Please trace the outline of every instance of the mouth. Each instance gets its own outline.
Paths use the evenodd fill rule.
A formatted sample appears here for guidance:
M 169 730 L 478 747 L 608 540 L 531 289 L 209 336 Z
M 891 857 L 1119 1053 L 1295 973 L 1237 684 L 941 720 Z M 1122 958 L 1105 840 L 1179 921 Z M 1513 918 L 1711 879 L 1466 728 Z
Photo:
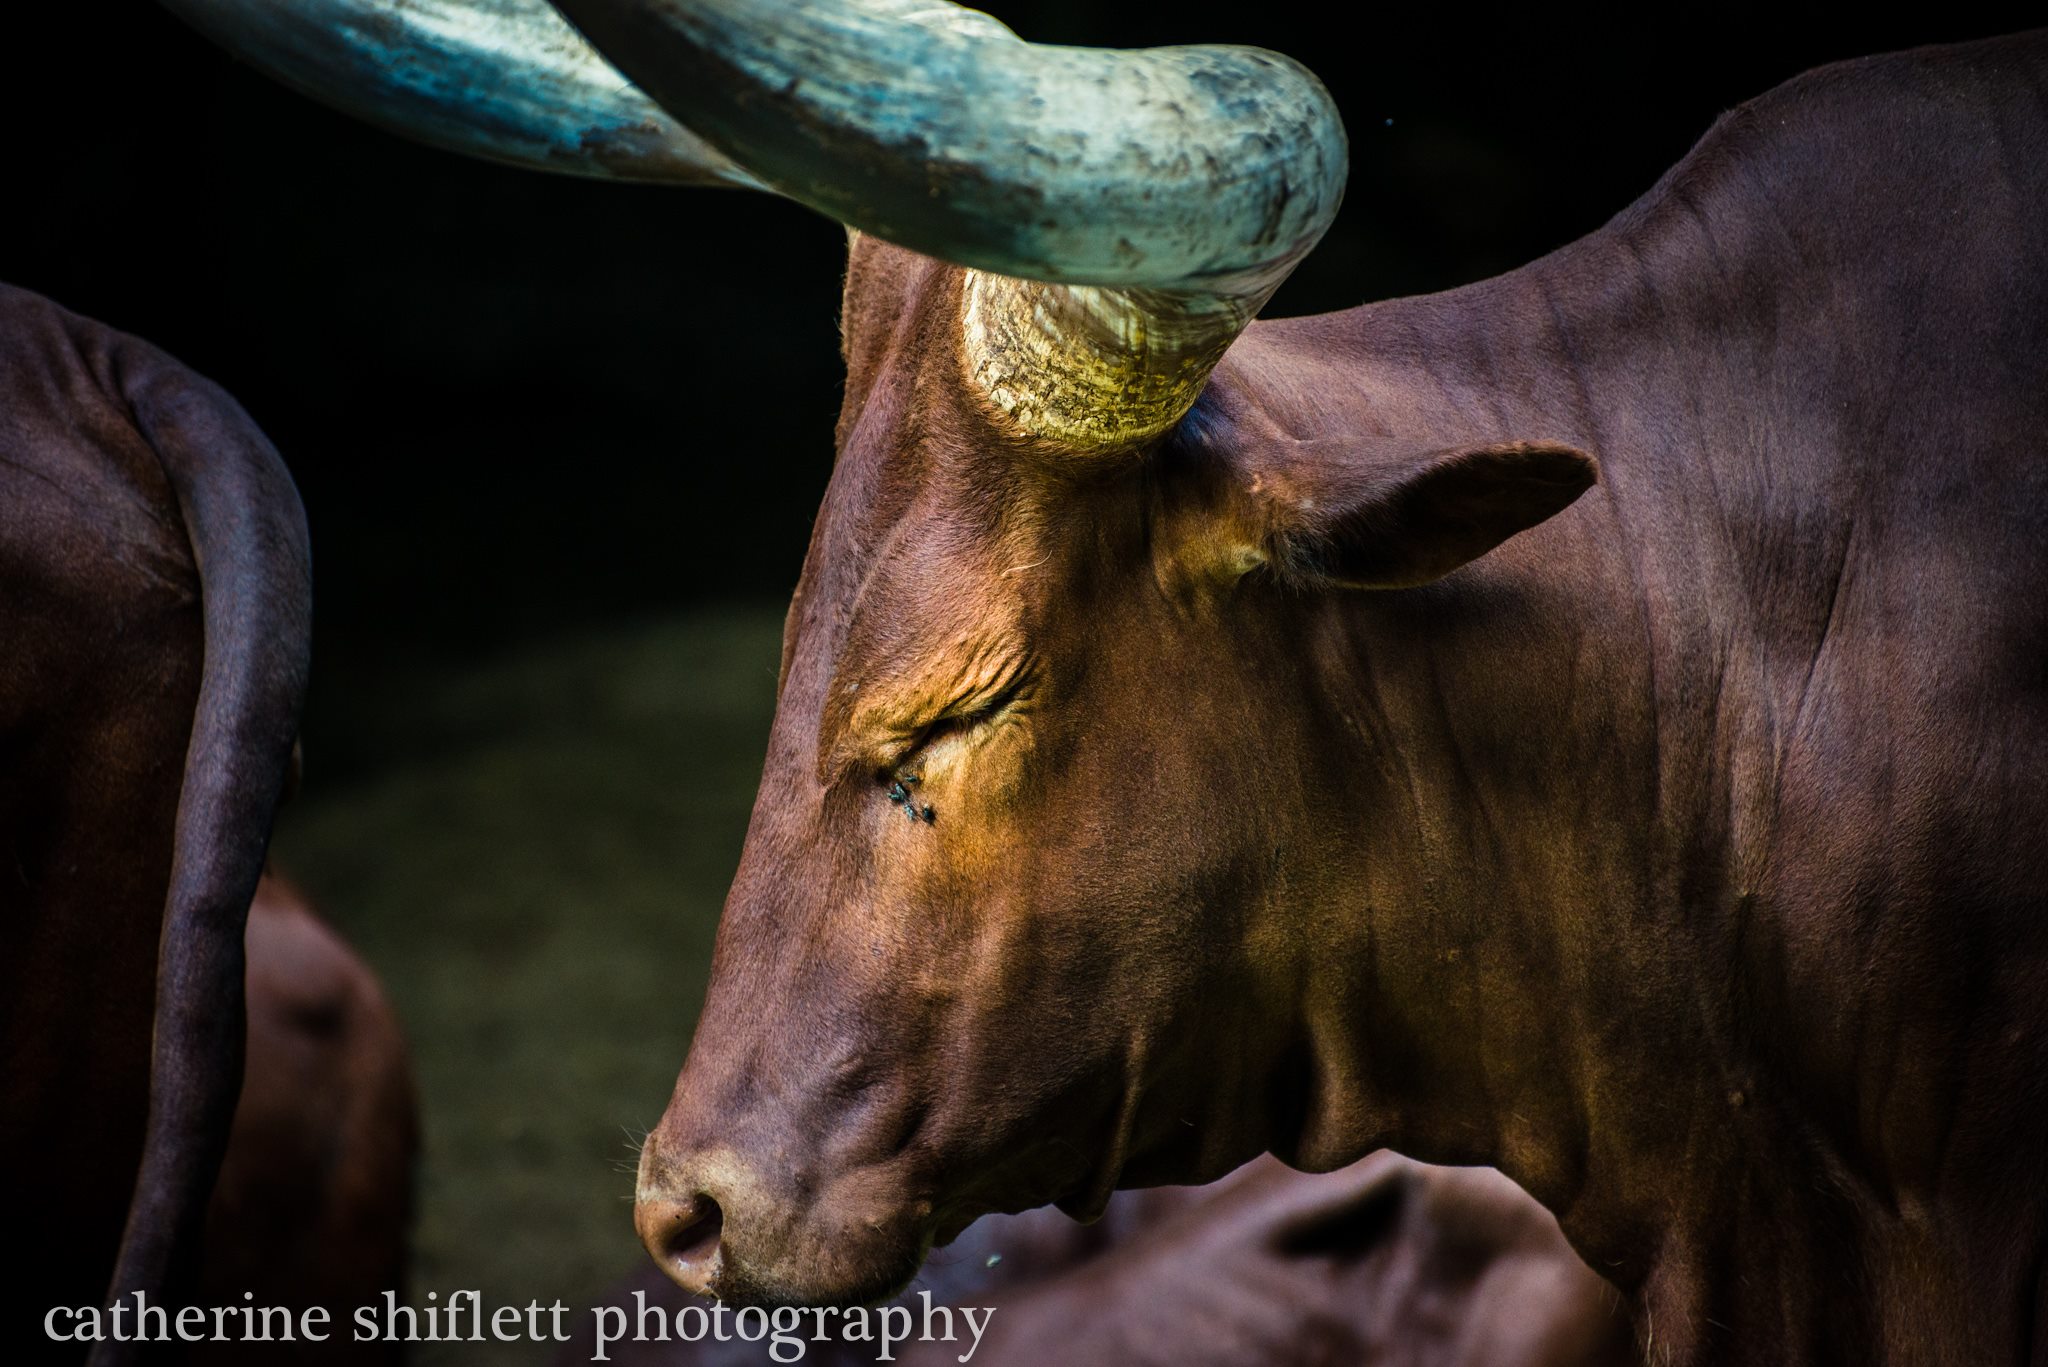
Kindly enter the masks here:
M 635 1206 L 634 1225 L 648 1253 L 664 1274 L 686 1290 L 736 1307 L 841 1306 L 876 1303 L 893 1294 L 914 1277 L 931 1245 L 934 1222 L 929 1201 L 903 1202 L 884 1177 L 868 1172 L 853 1174 L 821 1192 L 799 1192 L 774 1182 L 736 1176 L 747 1171 L 731 1163 L 700 1165 L 694 1180 L 667 1175 L 642 1188 Z
M 1103 1215 L 1143 1137 L 1138 1133 L 1145 1050 L 1133 1046 L 1111 1070 L 1115 1091 L 1098 1099 L 1096 1142 L 1086 1145 L 1052 1134 L 1004 1153 L 968 1148 L 894 1148 L 885 1161 L 861 1163 L 822 1177 L 814 1166 L 783 1172 L 784 1150 L 772 1164 L 744 1157 L 732 1147 L 693 1146 L 678 1154 L 656 1135 L 644 1151 L 635 1226 L 648 1252 L 664 1273 L 686 1290 L 737 1306 L 842 1306 L 878 1303 L 912 1281 L 932 1248 L 950 1243 L 984 1214 L 1052 1205 L 1077 1222 L 1092 1223 Z

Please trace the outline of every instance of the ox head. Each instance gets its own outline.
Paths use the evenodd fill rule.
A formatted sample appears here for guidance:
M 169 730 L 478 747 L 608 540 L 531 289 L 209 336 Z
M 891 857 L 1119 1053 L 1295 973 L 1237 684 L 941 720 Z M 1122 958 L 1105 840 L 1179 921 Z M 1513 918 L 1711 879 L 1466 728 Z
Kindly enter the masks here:
M 691 1055 L 641 1161 L 636 1223 L 651 1252 L 680 1283 L 731 1297 L 812 1302 L 880 1297 L 911 1275 L 927 1249 L 984 1212 L 1055 1202 L 1087 1214 L 1121 1184 L 1209 1178 L 1268 1148 L 1325 1166 L 1353 1158 L 1342 1116 L 1317 1098 L 1315 1012 L 1350 1010 L 1343 973 L 1311 952 L 1310 923 L 1361 882 L 1354 848 L 1328 814 L 1362 800 L 1338 756 L 1354 723 L 1319 703 L 1318 677 L 1349 654 L 1329 598 L 1429 581 L 1569 503 L 1591 480 L 1588 461 L 1560 448 L 1414 449 L 1364 463 L 1234 436 L 1257 419 L 1231 390 L 1288 383 L 1225 351 L 1335 214 L 1345 168 L 1342 126 L 1315 78 L 1283 57 L 1240 47 L 1119 52 L 1030 46 L 984 15 L 919 0 L 562 0 L 561 11 L 640 88 L 624 84 L 550 9 L 527 0 L 277 7 L 240 0 L 174 0 L 174 7 L 311 92 L 467 151 L 549 167 L 656 179 L 753 181 L 832 214 L 854 230 L 842 313 L 847 380 L 835 468 L 787 624 L 770 751 Z

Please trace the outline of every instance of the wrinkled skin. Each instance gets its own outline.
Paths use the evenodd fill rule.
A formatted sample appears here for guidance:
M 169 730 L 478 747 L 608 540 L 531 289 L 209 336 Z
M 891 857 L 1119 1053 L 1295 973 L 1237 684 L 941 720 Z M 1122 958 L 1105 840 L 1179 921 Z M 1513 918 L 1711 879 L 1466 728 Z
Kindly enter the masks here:
M 2048 538 L 2048 38 L 2033 36 L 1829 67 L 1731 114 L 1659 187 L 1601 231 L 1520 271 L 1457 292 L 1251 327 L 1176 434 L 1142 454 L 1085 460 L 1008 439 L 959 382 L 958 272 L 858 238 L 843 304 L 848 383 L 835 467 L 786 632 L 778 713 L 695 1044 L 641 1163 L 638 1228 L 672 1277 L 738 1300 L 847 1301 L 885 1295 L 975 1215 L 1053 1200 L 1087 1213 L 1119 1185 L 1210 1180 L 1263 1150 L 1319 1170 L 1387 1145 L 1427 1161 L 1495 1164 L 1554 1212 L 1586 1261 L 1621 1287 L 1660 1362 L 2046 1362 L 2048 979 L 2048 706 Z M 903 774 L 931 820 L 907 820 L 888 787 Z

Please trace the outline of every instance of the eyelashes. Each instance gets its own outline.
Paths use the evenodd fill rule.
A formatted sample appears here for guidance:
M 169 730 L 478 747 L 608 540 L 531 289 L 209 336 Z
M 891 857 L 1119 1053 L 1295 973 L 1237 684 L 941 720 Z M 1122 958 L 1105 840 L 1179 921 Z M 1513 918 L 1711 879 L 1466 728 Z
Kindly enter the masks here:
M 922 775 L 919 771 L 931 754 L 952 742 L 971 741 L 979 733 L 994 725 L 1010 708 L 1012 698 L 1005 697 L 974 705 L 970 710 L 943 714 L 914 733 L 896 753 L 888 778 L 902 778 L 907 770 L 921 782 Z
M 946 763 L 958 749 L 977 743 L 985 734 L 1025 708 L 1032 680 L 1031 671 L 1020 664 L 993 684 L 949 706 L 902 741 L 875 775 L 893 803 L 904 808 L 911 818 L 931 822 L 930 807 L 922 803 L 916 791 L 932 763 Z
M 978 705 L 968 711 L 943 715 L 920 730 L 912 739 L 903 752 L 903 761 L 911 761 L 949 740 L 969 737 L 975 732 L 992 723 L 1001 709 L 1001 704 L 992 703 L 985 705 Z

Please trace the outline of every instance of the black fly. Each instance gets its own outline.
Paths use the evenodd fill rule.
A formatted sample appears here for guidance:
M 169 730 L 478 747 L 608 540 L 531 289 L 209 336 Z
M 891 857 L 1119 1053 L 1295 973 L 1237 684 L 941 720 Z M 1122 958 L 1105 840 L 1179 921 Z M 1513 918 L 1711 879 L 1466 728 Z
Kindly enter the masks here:
M 935 820 L 935 812 L 932 807 L 920 804 L 910 791 L 910 787 L 922 781 L 922 774 L 901 774 L 894 777 L 887 792 L 888 800 L 893 804 L 901 807 L 907 820 L 913 823 L 920 821 L 931 825 Z

